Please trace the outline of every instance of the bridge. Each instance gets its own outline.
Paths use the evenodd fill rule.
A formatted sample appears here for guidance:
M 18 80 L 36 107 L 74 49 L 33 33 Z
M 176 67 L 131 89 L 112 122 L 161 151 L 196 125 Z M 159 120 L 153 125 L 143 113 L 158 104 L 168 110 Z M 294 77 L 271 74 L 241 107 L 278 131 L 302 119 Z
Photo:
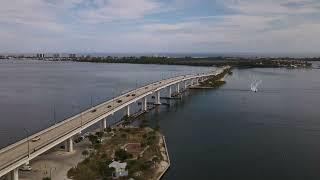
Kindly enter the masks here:
M 80 134 L 85 129 L 99 122 L 102 130 L 107 127 L 106 119 L 107 117 L 124 108 L 127 115 L 130 116 L 130 105 L 138 101 L 142 103 L 142 111 L 147 111 L 147 97 L 154 94 L 154 104 L 161 104 L 160 99 L 160 91 L 168 87 L 168 97 L 171 97 L 172 86 L 176 86 L 176 92 L 179 93 L 181 83 L 184 89 L 186 89 L 190 86 L 193 86 L 199 83 L 199 81 L 203 81 L 211 76 L 215 76 L 221 73 L 229 67 L 223 67 L 211 72 L 190 75 L 186 75 L 174 77 L 149 84 L 126 93 L 100 104 L 84 111 L 59 123 L 8 146 L 0 150 L 0 177 L 7 175 L 10 179 L 17 180 L 19 179 L 19 167 L 27 163 L 31 160 L 54 147 L 62 143 L 65 143 L 65 147 L 67 151 L 72 152 L 73 150 L 73 136 Z

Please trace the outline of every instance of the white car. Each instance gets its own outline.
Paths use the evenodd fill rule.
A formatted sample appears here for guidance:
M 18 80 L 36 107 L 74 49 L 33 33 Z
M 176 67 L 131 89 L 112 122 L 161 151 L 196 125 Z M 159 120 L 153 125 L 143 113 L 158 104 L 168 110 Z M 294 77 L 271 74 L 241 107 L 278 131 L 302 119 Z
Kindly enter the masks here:
M 40 140 L 40 137 L 38 136 L 35 137 L 31 139 L 32 142 L 36 142 L 36 141 Z
M 33 168 L 29 165 L 24 165 L 20 167 L 19 170 L 24 171 L 31 171 L 32 169 Z

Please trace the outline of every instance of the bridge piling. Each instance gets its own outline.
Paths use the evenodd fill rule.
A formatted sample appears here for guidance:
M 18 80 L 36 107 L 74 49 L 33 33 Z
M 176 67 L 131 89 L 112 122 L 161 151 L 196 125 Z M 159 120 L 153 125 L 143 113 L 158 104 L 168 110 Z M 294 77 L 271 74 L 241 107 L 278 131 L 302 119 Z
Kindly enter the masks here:
M 125 114 L 128 118 L 130 115 L 130 105 L 127 105 L 126 108 Z
M 168 86 L 168 98 L 171 98 L 172 96 L 172 91 L 171 86 Z
M 101 132 L 103 132 L 107 127 L 107 120 L 106 119 L 108 118 L 105 118 L 101 120 L 101 126 L 100 124 L 101 128 Z
M 147 111 L 147 97 L 144 97 L 142 100 L 142 111 Z
M 161 105 L 160 96 L 160 91 L 157 91 L 155 95 L 155 104 L 157 105 Z
M 19 178 L 19 172 L 18 168 L 13 169 L 10 173 L 7 174 L 7 178 L 5 179 L 10 180 L 18 180 Z
M 69 152 L 73 152 L 73 138 L 72 137 L 68 138 L 65 142 L 65 151 Z
M 180 84 L 178 82 L 176 85 L 176 89 L 177 93 L 180 93 Z

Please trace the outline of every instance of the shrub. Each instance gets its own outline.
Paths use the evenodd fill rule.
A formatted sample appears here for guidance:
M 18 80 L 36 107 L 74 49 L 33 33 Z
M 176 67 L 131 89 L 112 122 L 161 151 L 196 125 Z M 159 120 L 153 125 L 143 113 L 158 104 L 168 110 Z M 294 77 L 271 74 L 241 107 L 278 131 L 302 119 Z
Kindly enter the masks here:
M 85 151 L 82 151 L 82 155 L 85 157 L 86 157 L 90 154 L 89 153 L 87 150 L 83 150 Z
M 122 162 L 125 161 L 125 160 L 133 157 L 132 154 L 129 153 L 122 149 L 118 149 L 117 151 L 116 149 L 115 155 L 116 159 L 122 161 Z

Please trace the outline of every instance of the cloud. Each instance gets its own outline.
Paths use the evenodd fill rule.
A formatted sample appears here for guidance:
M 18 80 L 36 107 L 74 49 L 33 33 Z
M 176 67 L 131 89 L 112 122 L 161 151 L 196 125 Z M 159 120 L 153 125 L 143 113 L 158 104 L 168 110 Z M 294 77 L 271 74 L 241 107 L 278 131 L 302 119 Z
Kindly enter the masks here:
M 315 13 L 319 12 L 320 2 L 316 0 L 225 0 L 224 3 L 226 7 L 236 10 L 241 13 L 247 14 L 250 15 L 277 15 L 281 14 L 288 15 L 292 14 L 311 13 Z
M 0 8 L 0 22 L 2 25 L 13 26 L 17 29 L 22 28 L 26 28 L 30 30 L 38 29 L 38 28 L 53 32 L 64 32 L 64 26 L 57 22 L 57 17 L 56 12 L 54 12 L 46 2 L 41 0 L 30 0 L 26 1 L 12 0 L 2 0 Z
M 86 10 L 80 11 L 80 17 L 84 19 L 87 22 L 93 23 L 106 22 L 121 20 L 127 20 L 138 19 L 142 18 L 146 15 L 154 13 L 160 9 L 162 5 L 158 2 L 153 0 L 111 0 L 105 1 L 99 0 L 95 0 L 90 8 Z
M 12 0 L 2 0 L 0 8 L 0 35 L 1 39 L 0 50 L 29 51 L 94 52 L 206 52 L 233 52 L 237 51 L 246 52 L 264 52 L 269 51 L 298 52 L 316 51 L 320 43 L 316 41 L 320 27 L 320 2 L 316 0 L 191 0 L 77 0 L 30 0 L 26 1 Z

